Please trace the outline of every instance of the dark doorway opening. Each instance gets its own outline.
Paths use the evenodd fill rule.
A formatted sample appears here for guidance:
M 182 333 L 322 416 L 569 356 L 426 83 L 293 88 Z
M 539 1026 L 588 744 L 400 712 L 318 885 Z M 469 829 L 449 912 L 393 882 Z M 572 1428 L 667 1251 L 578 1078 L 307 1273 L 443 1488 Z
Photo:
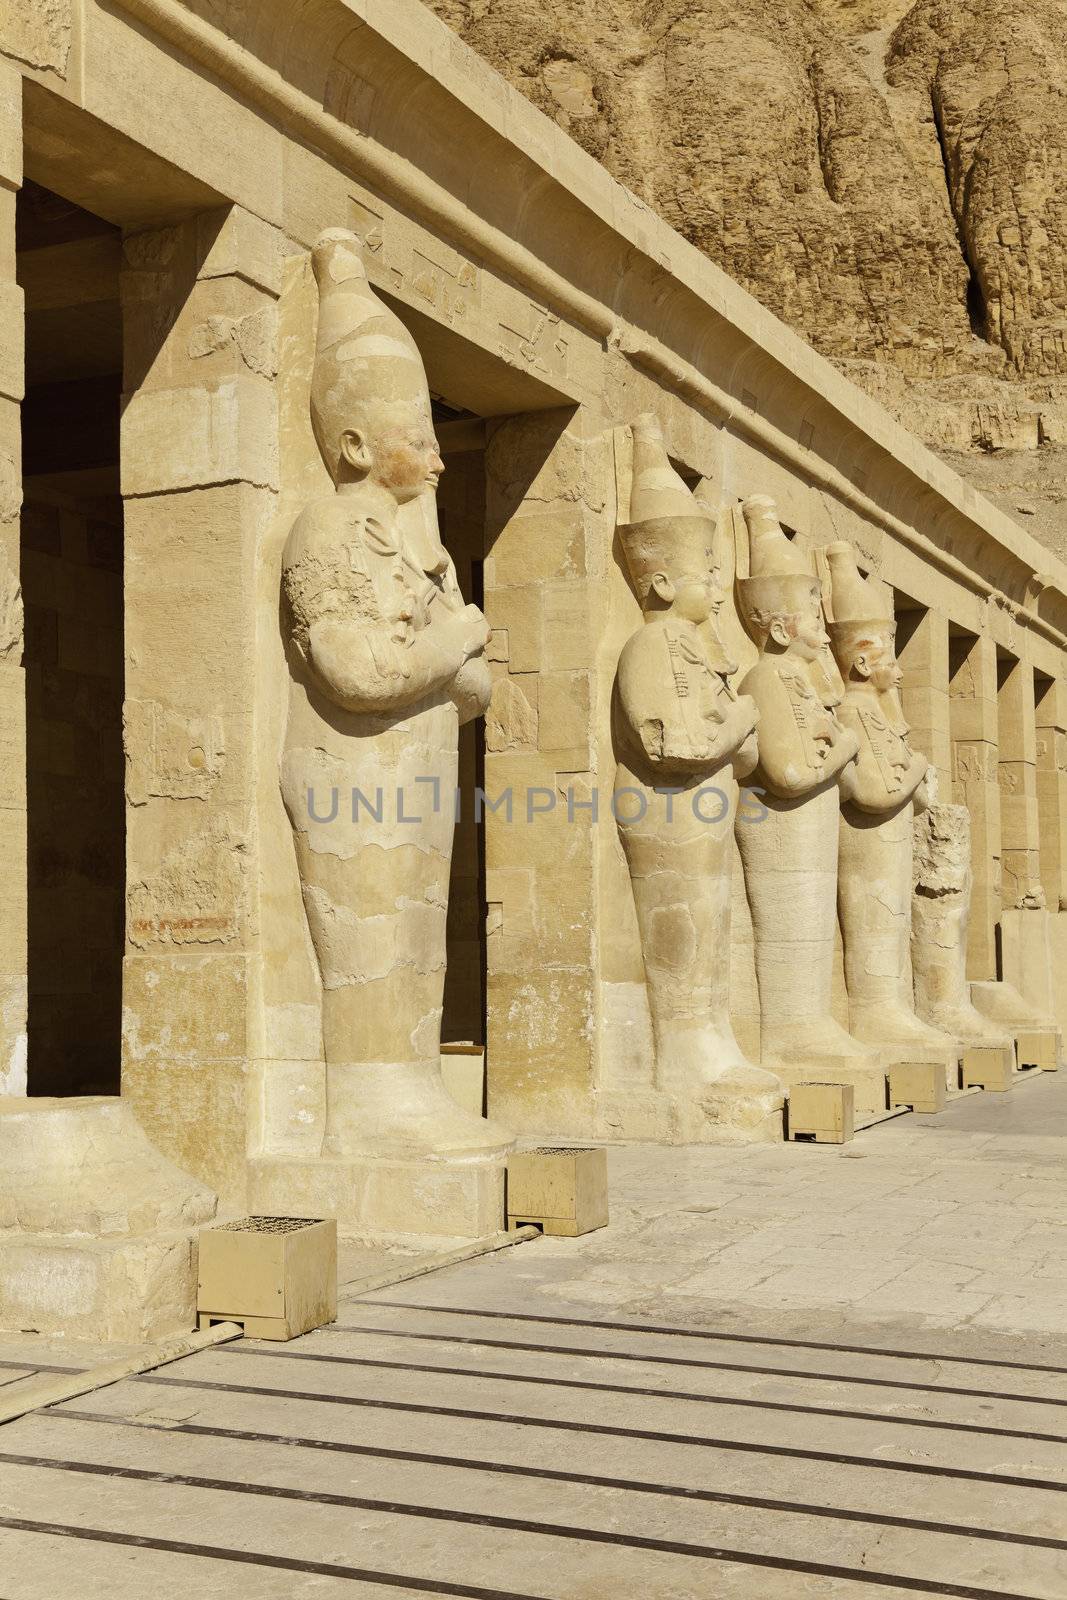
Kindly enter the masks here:
M 28 853 L 28 1087 L 31 1094 L 113 1093 L 119 1087 L 125 883 L 124 771 L 122 721 L 124 684 L 122 504 L 119 485 L 119 429 L 122 383 L 122 329 L 119 298 L 120 230 L 32 181 L 19 193 L 17 216 L 18 278 L 26 297 L 26 396 L 23 408 L 23 484 L 21 563 L 25 626 Z

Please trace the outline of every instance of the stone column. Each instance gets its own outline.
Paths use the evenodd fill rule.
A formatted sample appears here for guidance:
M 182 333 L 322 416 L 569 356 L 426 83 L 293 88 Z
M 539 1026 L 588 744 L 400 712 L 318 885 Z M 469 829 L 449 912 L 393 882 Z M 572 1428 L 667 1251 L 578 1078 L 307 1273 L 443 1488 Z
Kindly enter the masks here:
M 485 813 L 488 920 L 488 999 L 487 1058 L 489 1114 L 517 1132 L 593 1132 L 596 1033 L 594 902 L 597 826 L 615 828 L 610 812 L 610 775 L 597 774 L 593 755 L 599 606 L 606 590 L 604 567 L 613 534 L 609 490 L 612 461 L 607 441 L 582 413 L 553 411 L 508 419 L 493 432 L 486 454 L 488 528 L 484 610 L 493 629 L 496 679 L 486 725 L 485 785 L 491 809 Z M 599 780 L 600 820 L 589 810 Z
M 1036 723 L 1036 780 L 1038 815 L 1040 875 L 1047 906 L 1052 913 L 1067 907 L 1067 684 L 1061 679 L 1042 679 L 1037 686 Z
M 939 795 L 946 802 L 950 799 L 952 758 L 949 718 L 949 636 L 946 616 L 929 609 L 897 613 L 897 659 L 902 672 L 901 699 L 913 746 L 924 754 L 937 774 Z
M 968 941 L 968 978 L 995 981 L 997 974 L 995 931 L 1001 908 L 1000 883 L 1000 790 L 998 784 L 997 664 L 995 643 L 989 637 L 966 634 L 951 638 L 949 698 L 952 765 L 951 801 L 966 806 L 970 814 L 973 884 Z
M 0 855 L 4 863 L 4 891 L 0 901 L 0 1095 L 23 1095 L 26 1089 L 27 936 L 26 931 L 27 853 L 25 767 L 25 686 L 22 662 L 23 628 L 20 576 L 21 441 L 20 406 L 24 391 L 24 298 L 15 278 L 15 217 L 17 192 L 22 182 L 22 78 L 8 63 L 0 61 Z
M 1037 776 L 1037 745 L 1033 670 L 1027 662 L 1006 657 L 998 663 L 998 772 L 1001 812 L 1002 906 L 1006 908 L 1040 907 L 1044 899 L 1040 881 Z
M 275 311 L 281 263 L 277 230 L 236 207 L 202 214 L 183 224 L 127 237 L 122 285 L 125 362 L 121 456 L 126 546 L 127 950 L 124 969 L 123 1092 L 157 1146 L 228 1197 L 243 1197 L 249 1094 L 248 1062 L 265 1054 L 259 1034 L 258 949 L 259 892 L 256 817 L 256 564 L 276 503 Z M 277 751 L 262 756 L 276 766 Z

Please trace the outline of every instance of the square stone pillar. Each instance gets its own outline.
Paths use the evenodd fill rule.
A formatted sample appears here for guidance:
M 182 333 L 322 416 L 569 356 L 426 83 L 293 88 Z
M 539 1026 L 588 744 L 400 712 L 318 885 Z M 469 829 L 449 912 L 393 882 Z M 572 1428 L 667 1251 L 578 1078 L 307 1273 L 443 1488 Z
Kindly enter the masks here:
M 613 517 L 609 505 L 612 465 L 609 442 L 579 413 L 555 411 L 508 419 L 493 431 L 486 453 L 487 537 L 484 609 L 493 628 L 494 694 L 486 722 L 485 756 L 488 990 L 487 1065 L 489 1114 L 517 1132 L 589 1135 L 593 1128 L 597 1038 L 595 883 L 598 805 L 610 819 L 611 777 L 596 773 L 597 680 L 595 666 Z
M 1042 679 L 1036 686 L 1036 770 L 1040 871 L 1047 906 L 1052 913 L 1067 907 L 1067 683 L 1060 679 Z
M 971 817 L 973 885 L 969 927 L 967 972 L 970 979 L 996 980 L 996 929 L 1001 907 L 1000 872 L 1000 789 L 998 783 L 998 726 L 996 645 L 989 637 L 964 634 L 950 638 L 949 712 L 952 747 L 952 802 L 967 806 Z
M 249 1061 L 262 1054 L 258 953 L 259 889 L 256 817 L 256 597 L 259 552 L 275 511 L 277 480 L 275 316 L 281 265 L 280 238 L 271 226 L 235 207 L 204 213 L 177 226 L 126 237 L 122 283 L 125 363 L 121 458 L 126 540 L 125 573 L 127 821 L 127 949 L 124 968 L 123 1089 L 154 1144 L 225 1197 L 243 1199 L 250 1092 Z
M 998 661 L 998 774 L 1001 814 L 1002 906 L 1006 908 L 1040 907 L 1043 901 L 1039 865 L 1039 822 L 1037 786 L 1037 746 L 1033 671 L 1028 663 L 1006 655 Z
M 911 740 L 914 747 L 925 754 L 938 775 L 938 794 L 946 800 L 950 800 L 952 787 L 952 747 L 949 712 L 949 638 L 947 618 L 932 609 L 898 613 L 897 655 L 903 674 L 901 697 L 905 717 L 911 727 Z
M 0 902 L 0 1095 L 22 1095 L 26 1091 L 27 933 L 27 853 L 25 755 L 25 676 L 22 664 L 23 622 L 20 577 L 20 515 L 22 496 L 20 405 L 24 392 L 24 296 L 16 281 L 15 240 L 16 197 L 22 181 L 22 78 L 9 63 L 0 61 L 0 858 L 3 862 L 4 887 Z

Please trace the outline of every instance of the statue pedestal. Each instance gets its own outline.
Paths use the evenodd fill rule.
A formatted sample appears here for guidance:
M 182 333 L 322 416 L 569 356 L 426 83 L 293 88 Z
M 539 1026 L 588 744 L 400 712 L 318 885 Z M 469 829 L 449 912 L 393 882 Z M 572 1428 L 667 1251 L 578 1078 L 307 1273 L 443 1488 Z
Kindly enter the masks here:
M 597 1136 L 610 1140 L 675 1144 L 781 1142 L 783 1135 L 783 1115 L 781 1106 L 769 1108 L 765 1098 L 715 1093 L 713 1085 L 709 1085 L 707 1106 L 689 1096 L 681 1096 L 653 1089 L 601 1091 L 597 1097 Z
M 0 1325 L 5 1331 L 63 1335 L 70 1338 L 138 1344 L 193 1330 L 196 1326 L 197 1254 L 195 1231 L 176 1231 L 120 1240 L 100 1240 L 53 1234 L 14 1231 L 0 1235 Z
M 372 1157 L 310 1158 L 258 1157 L 249 1162 L 248 1205 L 249 1213 L 335 1219 L 341 1233 L 428 1234 L 477 1239 L 503 1230 L 505 1225 L 504 1160 L 405 1160 Z
M 946 1088 L 951 1091 L 958 1088 L 960 1066 L 964 1051 L 963 1044 L 947 1049 L 904 1041 L 884 1043 L 868 1039 L 869 1046 L 876 1051 L 886 1074 L 893 1067 L 905 1064 L 933 1066 L 943 1073 Z
M 0 1328 L 137 1344 L 194 1328 L 196 1323 L 197 1231 L 215 1215 L 216 1196 L 161 1155 L 149 1141 L 124 1100 L 103 1097 L 0 1099 Z
M 880 1064 L 877 1055 L 869 1054 L 858 1059 L 854 1056 L 810 1055 L 806 1061 L 802 1056 L 790 1061 L 776 1053 L 772 1058 L 763 1058 L 765 1066 L 777 1076 L 788 1089 L 814 1083 L 852 1086 L 854 1093 L 854 1111 L 857 1116 L 875 1115 L 886 1111 L 888 1063 Z

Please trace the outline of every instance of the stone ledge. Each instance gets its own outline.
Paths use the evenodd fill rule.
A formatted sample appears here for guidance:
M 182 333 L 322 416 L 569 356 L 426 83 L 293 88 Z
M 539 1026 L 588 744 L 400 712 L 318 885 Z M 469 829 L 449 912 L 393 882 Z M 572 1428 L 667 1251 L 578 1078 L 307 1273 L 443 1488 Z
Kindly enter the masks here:
M 187 1230 L 118 1239 L 93 1239 L 13 1230 L 0 1234 L 0 1327 L 6 1331 L 64 1335 L 71 1338 L 141 1343 L 196 1327 L 197 1251 L 195 1236 Z
M 303 1159 L 264 1156 L 249 1162 L 248 1207 L 250 1213 L 336 1219 L 340 1232 L 388 1235 L 422 1234 L 472 1238 L 497 1233 L 504 1228 L 504 1160 L 430 1160 L 419 1162 L 367 1157 Z

